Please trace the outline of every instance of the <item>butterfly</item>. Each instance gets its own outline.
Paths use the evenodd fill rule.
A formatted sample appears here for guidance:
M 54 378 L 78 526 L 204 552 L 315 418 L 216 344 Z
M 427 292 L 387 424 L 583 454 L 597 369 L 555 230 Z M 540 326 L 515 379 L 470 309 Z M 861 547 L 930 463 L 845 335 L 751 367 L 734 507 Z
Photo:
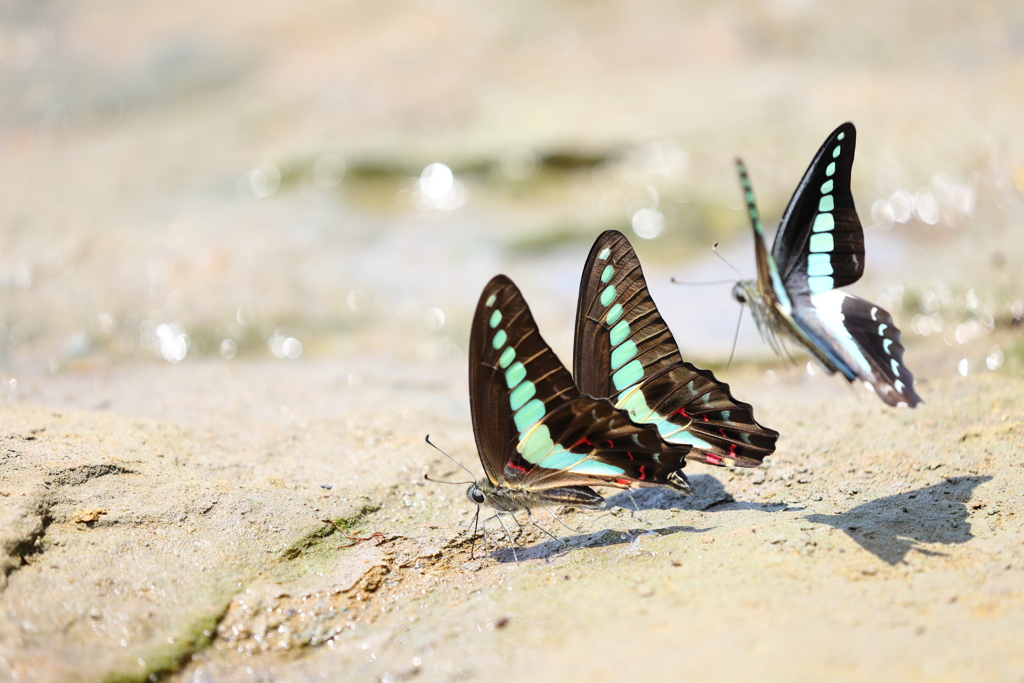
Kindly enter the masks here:
M 486 476 L 469 485 L 467 496 L 477 507 L 486 504 L 501 512 L 514 512 L 548 504 L 562 504 L 594 509 L 602 507 L 605 501 L 591 486 L 627 487 L 665 485 L 689 494 L 690 486 L 680 471 L 692 447 L 665 443 L 653 426 L 635 424 L 626 412 L 615 407 L 609 400 L 581 394 L 569 373 L 540 334 L 528 306 L 515 284 L 507 276 L 497 275 L 485 286 L 477 306 L 471 329 L 469 356 L 469 383 L 472 420 L 478 453 Z
M 577 309 L 574 350 L 574 375 L 580 390 L 587 395 L 611 400 L 637 423 L 654 425 L 665 442 L 693 446 L 686 458 L 712 465 L 755 467 L 774 451 L 779 433 L 755 422 L 752 406 L 734 399 L 727 384 L 719 382 L 711 372 L 684 361 L 676 343 L 650 295 L 638 257 L 625 236 L 611 229 L 598 236 L 584 266 Z
M 863 273 L 865 255 L 863 229 L 854 206 L 850 182 L 857 133 L 852 123 L 844 123 L 831 133 L 813 159 L 782 216 L 772 250 L 768 252 L 750 181 L 742 161 L 736 160 L 755 236 L 758 279 L 736 283 L 732 296 L 749 306 L 761 335 L 779 356 L 784 355 L 778 335 L 784 333 L 809 352 L 830 374 L 839 372 L 850 382 L 860 379 L 870 385 L 885 404 L 914 407 L 922 402 L 913 389 L 913 376 L 903 363 L 903 346 L 891 315 L 877 305 L 836 289 L 857 281 Z

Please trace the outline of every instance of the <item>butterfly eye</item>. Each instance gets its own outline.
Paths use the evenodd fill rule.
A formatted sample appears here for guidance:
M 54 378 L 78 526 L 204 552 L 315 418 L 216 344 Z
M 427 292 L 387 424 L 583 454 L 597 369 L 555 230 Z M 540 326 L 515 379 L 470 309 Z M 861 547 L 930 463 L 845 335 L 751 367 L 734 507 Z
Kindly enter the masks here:
M 469 499 L 474 503 L 478 505 L 485 503 L 485 497 L 482 491 L 474 485 L 469 488 L 467 492 Z
M 733 296 L 738 302 L 742 304 L 747 303 L 747 299 L 746 294 L 743 287 L 741 283 L 737 283 L 734 287 L 733 292 Z

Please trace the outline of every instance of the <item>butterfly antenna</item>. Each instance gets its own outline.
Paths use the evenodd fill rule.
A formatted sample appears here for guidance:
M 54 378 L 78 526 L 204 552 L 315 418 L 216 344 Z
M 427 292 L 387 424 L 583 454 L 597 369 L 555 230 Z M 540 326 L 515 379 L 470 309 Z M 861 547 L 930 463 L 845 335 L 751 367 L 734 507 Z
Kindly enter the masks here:
M 734 338 L 730 355 L 726 368 L 728 370 L 733 360 L 738 339 L 738 335 L 743 317 L 744 306 L 740 306 L 740 311 L 734 336 Z
M 719 258 L 730 268 L 734 271 L 743 279 L 743 273 L 730 263 L 718 250 L 719 243 L 717 242 L 712 245 L 712 250 L 718 258 Z
M 474 479 L 469 482 L 442 482 L 438 480 L 431 480 L 425 474 L 425 478 L 431 481 L 436 481 L 439 483 L 475 483 L 475 477 L 473 473 L 451 456 L 431 442 L 428 434 L 425 438 L 425 442 L 444 455 L 470 475 Z
M 703 286 L 725 284 L 734 284 L 735 280 L 723 280 L 699 282 L 689 282 L 676 280 L 673 276 L 669 279 L 673 284 L 689 286 Z

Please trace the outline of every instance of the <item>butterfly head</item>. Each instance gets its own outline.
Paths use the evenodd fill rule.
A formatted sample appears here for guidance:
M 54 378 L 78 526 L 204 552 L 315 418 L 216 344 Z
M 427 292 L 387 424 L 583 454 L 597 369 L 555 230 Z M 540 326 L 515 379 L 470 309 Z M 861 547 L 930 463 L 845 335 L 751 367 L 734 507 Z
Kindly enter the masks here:
M 733 298 L 741 304 L 747 303 L 748 299 L 745 290 L 743 282 L 737 282 L 734 287 L 732 292 Z
M 483 490 L 474 482 L 467 490 L 467 496 L 471 502 L 479 506 L 483 504 L 487 501 L 487 497 Z

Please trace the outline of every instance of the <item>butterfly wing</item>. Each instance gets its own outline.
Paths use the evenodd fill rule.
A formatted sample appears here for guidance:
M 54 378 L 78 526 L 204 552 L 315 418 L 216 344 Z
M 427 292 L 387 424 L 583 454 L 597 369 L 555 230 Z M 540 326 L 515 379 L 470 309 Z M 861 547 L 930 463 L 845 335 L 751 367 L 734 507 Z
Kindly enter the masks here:
M 490 482 L 497 486 L 537 489 L 584 485 L 628 486 L 634 483 L 674 485 L 671 474 L 683 466 L 689 447 L 664 445 L 653 428 L 635 425 L 608 401 L 581 396 L 571 376 L 540 335 L 524 298 L 509 278 L 499 274 L 484 288 L 475 314 L 470 341 L 470 400 L 475 436 L 483 467 Z
M 899 333 L 889 313 L 871 303 L 836 290 L 858 280 L 864 269 L 864 236 L 849 187 L 856 142 L 856 131 L 852 123 L 843 123 L 827 138 L 805 173 L 782 218 L 772 251 L 791 305 L 786 313 L 797 337 L 827 369 L 841 372 L 850 382 L 858 378 L 868 382 L 885 402 L 891 405 L 916 405 L 921 401 L 913 390 L 911 373 L 903 365 Z
M 711 372 L 684 362 L 672 335 L 649 293 L 639 260 L 627 239 L 618 231 L 606 231 L 596 240 L 585 265 L 580 289 L 575 332 L 574 371 L 582 393 L 615 401 L 618 407 L 627 410 L 634 421 L 655 426 L 665 442 L 695 446 L 688 458 L 710 463 L 755 467 L 774 450 L 778 433 L 755 422 L 751 406 L 733 398 L 727 385 L 718 381 Z
M 789 296 L 827 291 L 856 282 L 863 273 L 865 252 L 863 230 L 855 208 L 850 186 L 851 173 L 856 143 L 856 130 L 852 123 L 847 122 L 840 126 L 826 139 L 803 176 L 781 219 L 772 252 Z

